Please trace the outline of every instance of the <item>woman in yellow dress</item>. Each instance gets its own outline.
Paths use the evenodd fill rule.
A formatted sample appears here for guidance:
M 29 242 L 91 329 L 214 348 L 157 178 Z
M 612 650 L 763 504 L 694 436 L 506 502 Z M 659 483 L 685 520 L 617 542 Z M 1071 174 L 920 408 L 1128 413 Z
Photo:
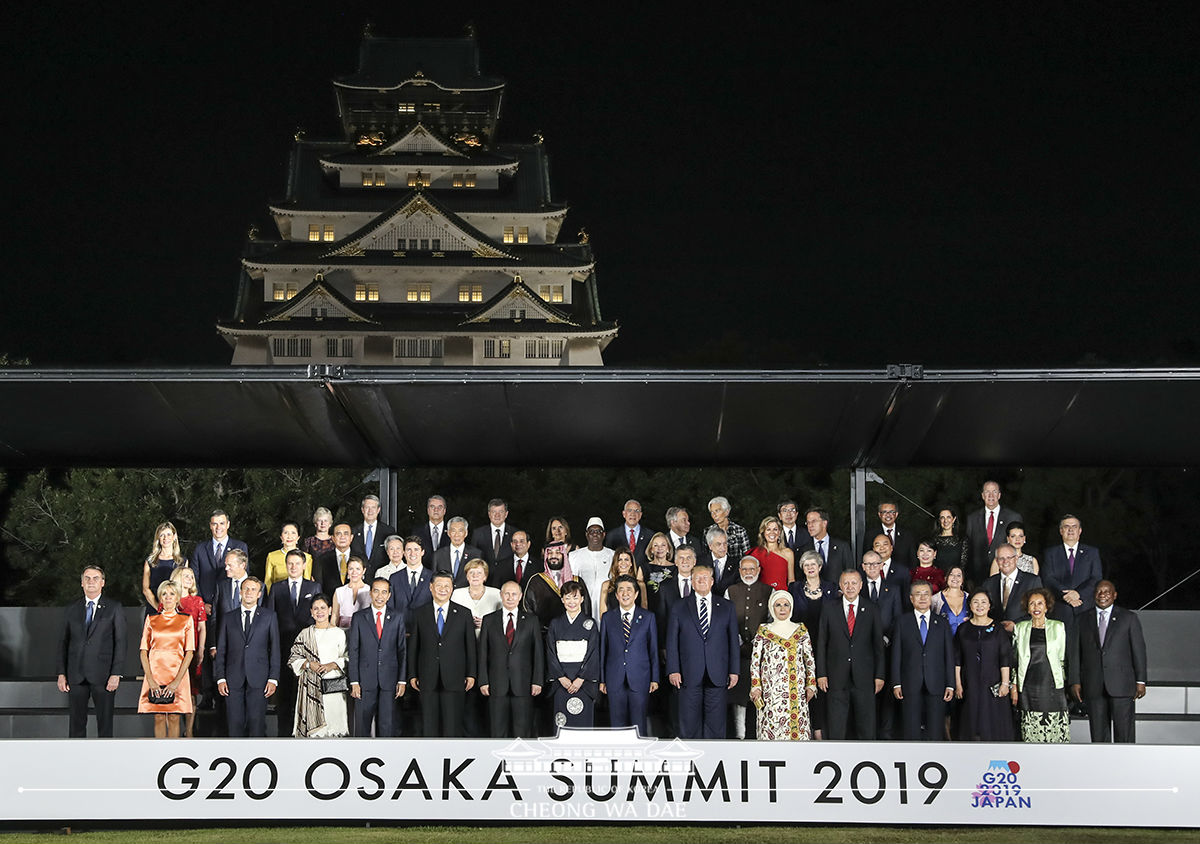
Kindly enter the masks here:
M 263 596 L 267 595 L 273 583 L 287 579 L 286 554 L 290 551 L 296 549 L 300 540 L 300 532 L 297 524 L 290 522 L 284 524 L 281 531 L 281 549 L 269 553 L 267 558 L 263 590 Z M 304 551 L 305 563 L 303 578 L 312 579 L 312 555 Z
M 750 697 L 757 707 L 757 739 L 762 740 L 809 740 L 811 736 L 808 705 L 817 692 L 815 665 L 810 637 L 804 624 L 792 622 L 793 598 L 787 591 L 777 590 L 770 595 L 769 607 L 774 620 L 760 626 L 754 641 L 750 665 Z

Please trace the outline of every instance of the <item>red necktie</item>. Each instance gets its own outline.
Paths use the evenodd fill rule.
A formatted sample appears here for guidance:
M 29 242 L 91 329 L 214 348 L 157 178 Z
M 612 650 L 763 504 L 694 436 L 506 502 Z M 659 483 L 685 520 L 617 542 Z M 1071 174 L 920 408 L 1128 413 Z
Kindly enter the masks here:
M 631 528 L 629 531 L 629 547 L 631 552 L 636 552 L 636 540 L 634 531 Z
M 994 535 L 995 521 L 995 513 L 989 510 L 987 526 L 987 537 L 989 546 L 992 543 Z
M 377 638 L 382 638 L 382 623 L 383 623 L 381 611 L 376 611 L 376 626 Z
M 854 604 L 849 604 L 849 609 L 847 619 L 848 632 L 852 637 L 855 627 L 855 613 Z
M 506 629 L 506 637 L 507 643 L 510 648 L 513 644 L 515 635 L 515 631 L 512 613 L 509 613 Z
M 522 579 L 523 569 L 523 563 L 519 558 L 516 563 L 515 575 L 515 579 L 519 584 Z

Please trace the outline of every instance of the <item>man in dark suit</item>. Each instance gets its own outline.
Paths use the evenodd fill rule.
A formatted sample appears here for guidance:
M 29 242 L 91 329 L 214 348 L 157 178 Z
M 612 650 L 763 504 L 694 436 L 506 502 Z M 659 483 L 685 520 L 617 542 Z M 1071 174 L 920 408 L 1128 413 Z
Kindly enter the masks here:
M 432 572 L 423 566 L 424 548 L 418 536 L 411 536 L 404 540 L 403 555 L 406 567 L 390 576 L 390 597 L 388 603 L 389 608 L 402 610 L 410 623 L 413 618 L 413 610 L 432 599 L 429 586 L 432 579 Z
M 892 559 L 898 563 L 909 568 L 916 566 L 916 536 L 910 529 L 902 529 L 897 523 L 900 512 L 898 506 L 893 500 L 885 499 L 877 507 L 878 523 L 867 524 L 861 539 L 860 547 L 867 547 L 874 537 L 882 534 L 888 537 L 893 547 Z
M 679 738 L 725 738 L 727 722 L 727 692 L 737 684 L 739 665 L 739 644 L 734 607 L 726 600 L 713 594 L 713 572 L 708 565 L 697 565 L 692 572 L 693 594 L 673 607 L 668 623 L 666 647 L 668 680 L 679 692 Z
M 805 525 L 808 535 L 807 541 L 797 547 L 797 559 L 804 551 L 814 550 L 821 554 L 823 562 L 821 578 L 829 582 L 838 582 L 843 571 L 856 569 L 851 547 L 848 541 L 831 537 L 828 532 L 829 517 L 827 511 L 819 508 L 811 508 L 805 512 Z
M 990 577 L 981 586 L 987 594 L 991 604 L 991 617 L 999 621 L 1011 635 L 1016 622 L 1028 617 L 1022 608 L 1022 597 L 1029 591 L 1042 586 L 1042 580 L 1036 575 L 1020 571 L 1016 567 L 1019 555 L 1013 546 L 1003 543 L 997 547 L 995 557 L 999 570 L 997 574 Z
M 259 606 L 263 583 L 257 577 L 249 576 L 242 581 L 240 608 L 223 614 L 214 664 L 218 692 L 225 699 L 229 734 L 233 737 L 266 737 L 267 701 L 275 692 L 280 674 L 280 641 L 276 617 L 270 609 Z
M 400 736 L 400 725 L 396 713 L 396 700 L 404 695 L 406 684 L 406 617 L 403 608 L 391 609 L 388 605 L 391 592 L 389 582 L 382 578 L 374 578 L 370 589 L 371 605 L 355 612 L 347 638 L 350 693 L 355 700 L 355 736 L 370 737 L 374 725 L 376 738 Z
M 369 574 L 386 563 L 386 552 L 384 543 L 388 537 L 395 534 L 395 528 L 379 519 L 381 508 L 378 496 L 371 494 L 362 498 L 361 507 L 364 521 L 355 527 L 350 553 L 361 558 L 365 564 L 365 569 Z
M 225 556 L 227 551 L 237 548 L 248 553 L 248 547 L 243 541 L 228 536 L 230 524 L 227 514 L 221 510 L 214 510 L 210 518 L 211 539 L 198 542 L 192 552 L 191 565 L 196 573 L 197 589 L 206 606 L 206 614 L 211 617 L 214 611 L 216 591 L 219 580 L 224 576 Z
M 872 539 L 872 549 L 879 557 L 882 562 L 880 574 L 884 581 L 893 588 L 899 598 L 902 610 L 911 608 L 908 601 L 909 589 L 911 582 L 911 573 L 909 568 L 895 560 L 894 550 L 890 539 L 885 534 L 879 534 Z
M 796 502 L 791 499 L 785 499 L 778 504 L 777 513 L 783 529 L 781 539 L 785 545 L 793 551 L 797 560 L 802 552 L 810 548 L 810 541 L 806 525 L 799 521 L 799 511 Z M 757 543 L 757 536 L 751 536 L 752 545 Z
M 1059 527 L 1062 543 L 1046 549 L 1042 558 L 1040 572 L 1043 582 L 1052 592 L 1057 600 L 1063 601 L 1074 609 L 1075 615 L 1079 616 L 1094 608 L 1094 590 L 1102 576 L 1102 564 L 1098 548 L 1080 543 L 1082 531 L 1081 521 L 1075 515 L 1067 514 L 1060 521 Z
M 841 600 L 826 602 L 821 614 L 815 657 L 818 689 L 829 696 L 827 706 L 827 739 L 846 740 L 848 722 L 855 725 L 855 737 L 861 740 L 874 740 L 876 730 L 875 696 L 884 686 L 885 668 L 883 634 L 878 613 L 873 604 L 860 599 L 862 576 L 856 571 L 844 571 L 840 577 Z
M 87 713 L 89 698 L 95 707 L 98 737 L 113 737 L 113 716 L 116 691 L 119 685 L 126 648 L 126 624 L 121 603 L 103 598 L 104 572 L 97 566 L 88 566 L 82 571 L 81 580 L 84 596 L 66 608 L 62 634 L 57 653 L 57 684 L 59 691 L 68 694 L 70 716 L 69 733 L 70 738 L 84 738 L 87 734 Z
M 1001 492 L 997 481 L 986 481 L 980 493 L 985 507 L 967 516 L 966 539 L 969 549 L 967 579 L 967 589 L 977 588 L 986 578 L 997 547 L 1006 540 L 1008 523 L 1022 520 L 1020 513 L 1000 505 Z
M 705 538 L 709 553 L 710 563 L 714 573 L 714 584 L 713 591 L 720 596 L 724 596 L 728 587 L 740 581 L 738 566 L 738 560 L 731 560 L 728 548 L 728 537 L 726 531 L 715 525 L 708 528 L 705 534 Z
M 471 535 L 470 544 L 480 549 L 482 558 L 488 563 L 489 573 L 495 571 L 499 563 L 510 561 L 512 557 L 511 540 L 515 529 L 507 522 L 508 510 L 506 502 L 498 498 L 489 500 L 487 507 L 488 523 L 476 529 Z
M 447 524 L 447 533 L 449 537 L 449 544 L 435 552 L 433 569 L 434 573 L 445 571 L 452 574 L 454 588 L 462 588 L 468 586 L 464 564 L 475 558 L 482 558 L 482 550 L 466 543 L 469 526 L 466 519 L 457 516 L 450 519 Z
M 865 576 L 862 582 L 861 595 L 867 600 L 874 604 L 878 611 L 885 649 L 894 637 L 894 626 L 903 609 L 897 585 L 888 583 L 882 576 L 883 563 L 879 553 L 875 551 L 868 551 L 863 555 L 862 572 Z
M 531 555 L 529 537 L 526 531 L 517 530 L 512 532 L 510 543 L 512 555 L 499 563 L 490 571 L 489 584 L 498 588 L 508 581 L 514 581 L 523 588 L 531 577 L 544 569 L 542 560 L 536 559 Z
M 623 522 L 606 533 L 603 546 L 614 550 L 621 547 L 629 547 L 633 552 L 635 561 L 640 567 L 647 562 L 647 547 L 652 533 L 640 525 L 643 513 L 641 504 L 637 500 L 631 499 L 626 501 L 622 512 Z
M 313 598 L 321 592 L 319 584 L 303 577 L 305 562 L 304 552 L 297 548 L 286 553 L 285 562 L 288 578 L 273 584 L 268 595 L 267 605 L 276 616 L 280 636 L 281 652 L 289 653 L 299 631 L 312 624 L 311 606 Z M 289 668 L 281 673 L 276 699 L 278 737 L 291 737 L 294 729 L 294 713 L 297 690 L 297 677 Z
M 478 641 L 478 678 L 481 695 L 487 699 L 491 736 L 495 738 L 507 737 L 534 738 L 534 700 L 542 692 L 542 682 L 546 675 L 544 649 L 539 620 L 520 608 L 522 594 L 519 584 L 509 580 L 500 587 L 502 607 L 483 618 Z
M 314 559 L 312 570 L 315 578 L 319 581 L 322 592 L 331 597 L 335 590 L 345 584 L 353 539 L 353 529 L 347 522 L 333 526 L 332 534 L 333 548 L 317 555 Z
M 619 606 L 601 617 L 600 674 L 599 692 L 608 696 L 611 727 L 636 726 L 643 737 L 649 735 L 647 715 L 650 694 L 657 690 L 659 677 L 658 644 L 655 620 L 651 613 L 636 604 L 639 591 L 636 577 L 622 575 L 617 578 L 615 592 Z
M 411 687 L 420 693 L 424 737 L 429 738 L 441 736 L 458 737 L 463 735 L 466 692 L 474 687 L 477 674 L 477 651 L 473 620 L 470 610 L 449 600 L 455 586 L 449 572 L 437 571 L 431 583 L 432 601 L 415 610 L 415 619 L 411 627 L 408 667 Z
M 427 520 L 413 528 L 411 534 L 416 536 L 420 539 L 423 549 L 423 566 L 432 569 L 434 552 L 439 549 L 449 544 L 445 523 L 446 501 L 442 495 L 433 495 L 427 501 Z
M 673 548 L 677 549 L 684 545 L 689 545 L 695 549 L 698 564 L 706 564 L 708 560 L 708 550 L 701 538 L 690 534 L 690 514 L 686 508 L 679 506 L 671 506 L 666 513 L 666 519 L 668 527 L 667 538 Z
M 910 586 L 911 612 L 905 612 L 896 625 L 895 638 L 891 648 L 891 672 L 894 697 L 900 702 L 900 718 L 903 740 L 937 740 L 943 737 L 946 705 L 953 697 L 955 685 L 955 659 L 949 622 L 939 614 L 931 612 L 932 588 L 928 582 L 918 581 Z
M 1094 590 L 1094 611 L 1080 615 L 1080 682 L 1071 686 L 1073 696 L 1087 705 L 1092 742 L 1134 743 L 1135 739 L 1135 700 L 1141 699 L 1146 694 L 1147 661 L 1145 644 L 1140 621 L 1136 613 L 1113 605 L 1118 595 L 1114 583 L 1101 579 Z

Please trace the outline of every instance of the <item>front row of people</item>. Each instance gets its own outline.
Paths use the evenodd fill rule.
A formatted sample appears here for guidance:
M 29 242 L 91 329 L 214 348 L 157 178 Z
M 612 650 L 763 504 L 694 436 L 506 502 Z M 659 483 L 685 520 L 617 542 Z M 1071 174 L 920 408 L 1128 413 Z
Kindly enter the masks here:
M 213 673 L 231 736 L 265 736 L 267 707 L 285 674 L 296 678 L 294 706 L 277 708 L 299 737 L 401 735 L 397 702 L 410 689 L 419 695 L 424 736 L 462 736 L 473 687 L 489 710 L 474 734 L 529 737 L 538 733 L 536 701 L 549 683 L 556 726 L 592 726 L 598 693 L 607 696 L 611 726 L 635 726 L 648 735 L 650 697 L 659 691 L 661 657 L 681 738 L 724 738 L 728 695 L 746 669 L 733 601 L 715 594 L 711 567 L 692 568 L 690 595 L 672 607 L 661 643 L 655 616 L 639 604 L 639 582 L 629 574 L 615 578 L 616 608 L 592 619 L 579 581 L 555 583 L 563 611 L 546 625 L 523 605 L 521 588 L 512 581 L 502 585 L 499 608 L 479 619 L 452 598 L 454 579 L 447 571 L 432 575 L 425 603 L 397 604 L 387 578 L 370 583 L 370 605 L 355 612 L 348 630 L 333 623 L 333 605 L 324 594 L 302 596 L 313 623 L 292 632 L 301 594 L 262 604 L 262 583 L 252 575 L 236 579 L 240 603 L 218 613 Z M 875 603 L 860 598 L 862 575 L 850 570 L 840 575 L 840 593 L 824 601 L 814 635 L 797 617 L 791 592 L 770 592 L 767 618 L 754 635 L 749 662 L 749 698 L 757 709 L 758 739 L 801 740 L 811 737 L 808 705 L 819 692 L 825 699 L 825 738 L 875 738 L 877 695 L 894 697 L 901 738 L 940 738 L 948 701 L 962 699 L 959 738 L 999 742 L 1013 739 L 1013 707 L 1019 712 L 1020 738 L 1026 741 L 1068 741 L 1067 692 L 1089 704 L 1094 741 L 1133 740 L 1133 701 L 1145 694 L 1145 648 L 1137 616 L 1115 607 L 1116 589 L 1108 580 L 1095 587 L 1096 617 L 1080 619 L 1080 635 L 1049 616 L 1055 598 L 1045 589 L 1030 589 L 1020 599 L 1028 617 L 1008 629 L 994 618 L 989 592 L 977 589 L 968 599 L 970 615 L 953 633 L 946 618 L 931 610 L 931 588 L 921 580 L 911 585 L 911 610 L 896 622 L 888 649 Z M 103 571 L 91 565 L 82 573 L 83 599 L 68 608 L 59 655 L 59 689 L 69 694 L 72 736 L 85 736 L 88 701 L 95 704 L 100 736 L 112 736 L 113 698 L 121 677 L 126 631 L 121 605 L 102 597 Z M 192 710 L 194 656 L 205 651 L 206 621 L 201 608 L 181 606 L 196 586 L 185 568 L 156 588 L 161 611 L 146 618 L 140 647 L 144 682 L 138 711 L 155 714 L 155 736 L 179 736 Z

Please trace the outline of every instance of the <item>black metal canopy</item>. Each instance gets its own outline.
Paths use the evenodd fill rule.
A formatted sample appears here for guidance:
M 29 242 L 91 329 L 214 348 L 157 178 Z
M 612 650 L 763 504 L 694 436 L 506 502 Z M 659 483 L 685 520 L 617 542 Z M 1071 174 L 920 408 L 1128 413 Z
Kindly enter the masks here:
M 1178 466 L 1200 464 L 1200 442 L 1193 417 L 1200 406 L 1200 369 L 1004 371 L 924 371 L 889 366 L 889 371 L 693 371 L 582 369 L 414 369 L 312 366 L 207 369 L 0 369 L 0 465 L 199 466 L 319 465 L 324 466 L 493 465 L 600 466 L 723 465 L 874 466 Z

